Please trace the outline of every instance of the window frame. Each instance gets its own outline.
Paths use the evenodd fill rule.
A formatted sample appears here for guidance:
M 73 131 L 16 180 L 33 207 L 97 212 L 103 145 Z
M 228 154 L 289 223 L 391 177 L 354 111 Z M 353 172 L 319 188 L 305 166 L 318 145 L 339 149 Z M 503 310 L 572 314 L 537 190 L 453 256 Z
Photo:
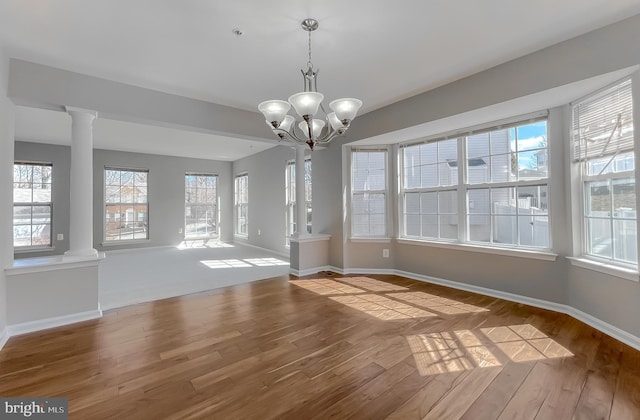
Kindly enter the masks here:
M 286 241 L 285 246 L 290 246 L 290 242 L 289 238 L 295 233 L 295 220 L 297 215 L 296 210 L 296 189 L 295 169 L 296 165 L 295 158 L 287 161 L 285 169 L 285 225 Z M 312 160 L 310 155 L 306 155 L 304 164 L 305 168 L 305 204 L 307 211 L 306 230 L 308 234 L 312 234 Z
M 37 162 L 33 161 L 15 160 L 14 165 L 12 184 L 13 206 L 12 224 L 13 230 L 12 243 L 14 252 L 21 253 L 19 252 L 43 251 L 54 249 L 53 240 L 53 179 L 53 162 Z M 38 223 L 38 225 L 49 225 L 49 243 L 33 245 L 33 207 L 49 207 L 49 223 Z M 42 182 L 39 184 L 49 184 L 50 200 L 46 202 L 33 201 L 34 192 L 33 183 L 33 170 L 35 166 L 42 167 L 46 167 L 50 168 L 50 182 Z M 26 165 L 30 167 L 30 180 L 26 183 L 30 184 L 31 197 L 31 201 L 15 201 L 15 185 L 25 183 L 16 181 L 15 175 L 16 165 Z M 30 245 L 15 246 L 16 236 L 16 226 L 30 226 Z M 15 224 L 15 207 L 30 207 L 30 224 Z
M 350 147 L 348 155 L 349 156 L 348 165 L 349 193 L 349 237 L 352 242 L 365 242 L 369 241 L 376 242 L 382 241 L 387 242 L 390 236 L 390 218 L 391 214 L 389 206 L 390 186 L 389 178 L 390 170 L 390 152 L 389 147 L 369 147 L 361 146 L 359 147 Z M 384 232 L 381 234 L 371 234 L 369 229 L 369 234 L 354 234 L 354 201 L 354 194 L 383 194 L 383 210 Z M 353 176 L 354 173 L 354 154 L 359 153 L 371 153 L 374 152 L 380 152 L 384 153 L 384 172 L 383 176 L 384 182 L 384 189 L 377 189 L 355 190 Z
M 219 230 L 218 183 L 219 177 L 217 174 L 197 172 L 186 172 L 184 177 L 185 181 L 185 202 L 184 225 L 184 235 L 185 239 L 199 239 L 216 238 L 219 234 Z M 210 233 L 208 228 L 205 234 L 199 234 L 192 235 L 188 234 L 187 213 L 187 209 L 189 205 L 194 206 L 213 206 L 214 229 Z M 215 192 L 212 202 L 204 202 L 198 201 L 199 195 L 198 190 L 203 188 L 205 192 L 212 189 L 205 184 L 204 188 L 200 187 L 199 188 L 197 178 L 194 185 L 195 191 L 196 201 L 186 201 L 189 194 L 187 182 L 187 177 L 199 177 L 212 178 L 214 186 L 213 188 Z M 204 195 L 208 197 L 209 193 Z
M 150 240 L 150 208 L 149 199 L 150 171 L 146 169 L 121 167 L 117 166 L 105 166 L 103 172 L 103 216 L 102 220 L 103 224 L 103 246 L 110 246 L 131 243 L 135 243 L 146 242 Z M 109 213 L 107 207 L 114 206 L 123 206 L 144 207 L 146 208 L 146 221 L 142 222 L 146 237 L 136 238 L 134 233 L 134 238 L 118 239 L 108 239 L 107 230 L 108 221 L 107 217 Z M 118 186 L 122 189 L 122 172 L 131 172 L 134 180 L 136 173 L 146 173 L 146 193 L 144 202 L 129 202 L 118 202 L 108 203 L 108 196 L 107 171 L 116 171 L 120 172 L 120 180 Z M 134 220 L 134 224 L 138 225 L 141 221 Z M 120 232 L 120 237 L 123 235 Z
M 234 236 L 244 238 L 248 238 L 248 225 L 249 217 L 248 213 L 249 207 L 249 176 L 248 172 L 243 172 L 235 175 L 234 180 Z M 239 210 L 243 208 L 245 209 L 244 214 L 245 214 L 243 227 L 244 225 L 245 232 L 239 232 L 240 224 Z M 246 197 L 246 201 L 240 202 L 240 190 L 242 179 L 245 179 L 244 185 L 246 189 L 244 196 Z
M 484 248 L 497 251 L 501 250 L 529 255 L 539 254 L 545 258 L 552 254 L 552 240 L 550 195 L 552 182 L 549 173 L 552 157 L 550 152 L 549 127 L 549 111 L 541 111 L 498 121 L 490 122 L 470 128 L 462 129 L 400 144 L 398 151 L 398 182 L 399 186 L 398 215 L 399 241 L 410 243 L 424 243 L 447 247 L 462 247 L 473 250 L 480 250 Z M 502 188 L 513 188 L 515 193 L 518 187 L 531 187 L 535 186 L 546 186 L 546 210 L 547 228 L 547 247 L 521 245 L 519 233 L 516 244 L 471 240 L 469 197 L 469 191 L 486 190 L 491 195 L 491 189 Z M 492 182 L 490 178 L 487 182 L 473 183 L 469 181 L 469 162 L 475 158 L 468 153 L 468 138 L 474 135 L 510 129 L 535 123 L 542 121 L 546 121 L 546 146 L 534 150 L 546 150 L 546 177 L 521 180 L 517 178 L 508 181 Z M 455 139 L 457 148 L 457 162 L 465 162 L 465 165 L 456 164 L 458 170 L 456 183 L 426 187 L 407 188 L 405 177 L 405 148 L 445 141 Z M 451 217 L 452 213 L 441 213 L 438 206 L 438 237 L 429 237 L 420 235 L 407 235 L 406 193 L 439 193 L 455 191 L 457 198 L 457 237 L 441 238 L 440 214 Z M 512 154 L 517 156 L 518 149 L 505 153 L 492 153 L 489 147 L 489 155 L 484 157 L 491 159 L 493 155 Z M 489 212 L 489 232 L 494 231 L 493 213 Z M 513 215 L 518 225 L 518 212 Z M 436 160 L 435 165 L 442 163 Z M 518 208 L 518 200 L 514 201 Z
M 610 93 L 617 90 L 627 82 L 630 86 L 632 108 L 630 114 L 633 120 L 638 113 L 636 109 L 637 101 L 633 97 L 637 90 L 638 77 L 633 75 L 625 77 L 586 95 L 570 103 L 571 134 L 569 163 L 577 181 L 572 186 L 572 192 L 577 198 L 577 215 L 579 222 L 574 225 L 578 232 L 574 237 L 579 242 L 574 248 L 574 256 L 570 259 L 572 264 L 585 267 L 610 274 L 630 278 L 629 274 L 633 273 L 631 278 L 636 281 L 639 266 L 638 257 L 638 229 L 637 206 L 637 181 L 636 158 L 640 150 L 635 146 L 635 141 L 638 137 L 635 128 L 635 121 L 632 121 L 633 137 L 633 147 L 622 152 L 622 156 L 628 154 L 634 158 L 634 170 L 608 171 L 596 174 L 590 174 L 587 165 L 591 162 L 611 156 L 594 157 L 580 150 L 583 143 L 576 133 L 576 115 L 578 107 L 606 96 Z M 616 220 L 630 220 L 636 223 L 636 264 L 615 257 L 615 241 L 613 240 L 615 229 L 613 225 Z M 613 185 L 616 180 L 626 180 L 631 179 L 634 185 L 636 214 L 636 218 L 620 218 L 615 216 Z M 612 246 L 611 257 L 595 254 L 590 251 L 594 244 L 590 244 L 589 235 L 589 220 L 609 220 Z M 588 204 L 589 194 L 587 184 L 605 181 L 608 185 L 608 194 L 610 203 L 610 214 L 605 217 L 599 217 L 588 214 Z M 614 153 L 607 165 L 613 165 L 617 163 L 616 158 L 618 154 Z

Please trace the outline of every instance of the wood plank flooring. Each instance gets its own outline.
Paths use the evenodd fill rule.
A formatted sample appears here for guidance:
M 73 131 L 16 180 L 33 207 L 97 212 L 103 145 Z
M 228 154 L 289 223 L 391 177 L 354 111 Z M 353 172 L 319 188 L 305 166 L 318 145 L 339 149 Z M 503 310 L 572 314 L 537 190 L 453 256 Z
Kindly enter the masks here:
M 640 419 L 640 352 L 568 316 L 515 303 L 392 276 L 344 276 L 324 273 L 302 279 L 286 276 L 108 311 L 101 319 L 12 338 L 0 353 L 0 396 L 68 397 L 71 419 L 413 419 Z

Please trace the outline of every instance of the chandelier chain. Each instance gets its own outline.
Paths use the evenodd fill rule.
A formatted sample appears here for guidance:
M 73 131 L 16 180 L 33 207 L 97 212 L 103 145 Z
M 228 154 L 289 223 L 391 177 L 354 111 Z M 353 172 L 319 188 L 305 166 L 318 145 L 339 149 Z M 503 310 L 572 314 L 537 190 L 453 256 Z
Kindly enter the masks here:
M 311 31 L 308 31 L 308 67 L 312 68 L 313 67 L 311 55 L 311 50 L 312 46 L 311 41 Z

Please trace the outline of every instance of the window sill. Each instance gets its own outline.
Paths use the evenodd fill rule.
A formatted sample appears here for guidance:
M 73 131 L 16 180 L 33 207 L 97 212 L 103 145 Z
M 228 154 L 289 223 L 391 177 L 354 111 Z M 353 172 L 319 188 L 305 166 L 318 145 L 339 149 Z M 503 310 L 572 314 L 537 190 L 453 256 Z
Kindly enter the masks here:
M 53 252 L 56 248 L 52 246 L 48 247 L 44 246 L 46 247 L 32 247 L 18 248 L 14 248 L 14 254 L 24 254 L 40 252 Z
M 150 243 L 150 239 L 141 239 L 137 240 L 133 240 L 111 241 L 106 241 L 101 243 L 101 246 L 106 247 L 107 247 L 136 244 L 146 243 Z
M 403 244 L 441 248 L 490 254 L 540 260 L 547 261 L 556 261 L 558 254 L 548 251 L 542 251 L 523 249 L 504 248 L 483 246 L 471 244 L 467 244 L 440 242 L 418 240 L 403 238 L 398 238 L 396 243 Z
M 639 283 L 640 279 L 638 270 L 623 267 L 612 264 L 597 261 L 585 258 L 573 257 L 566 257 L 573 266 L 575 266 L 613 276 Z
M 387 237 L 350 237 L 349 240 L 354 243 L 391 243 L 391 238 Z

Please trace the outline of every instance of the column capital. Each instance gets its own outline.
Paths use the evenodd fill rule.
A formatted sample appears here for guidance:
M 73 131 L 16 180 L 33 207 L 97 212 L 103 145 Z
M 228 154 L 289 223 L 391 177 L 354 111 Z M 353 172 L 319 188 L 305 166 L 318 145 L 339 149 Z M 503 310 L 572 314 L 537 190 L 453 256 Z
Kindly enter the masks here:
M 67 113 L 73 117 L 73 116 L 80 115 L 86 115 L 92 118 L 91 119 L 91 120 L 96 119 L 98 115 L 97 111 L 81 108 L 69 106 L 65 106 L 65 109 Z

